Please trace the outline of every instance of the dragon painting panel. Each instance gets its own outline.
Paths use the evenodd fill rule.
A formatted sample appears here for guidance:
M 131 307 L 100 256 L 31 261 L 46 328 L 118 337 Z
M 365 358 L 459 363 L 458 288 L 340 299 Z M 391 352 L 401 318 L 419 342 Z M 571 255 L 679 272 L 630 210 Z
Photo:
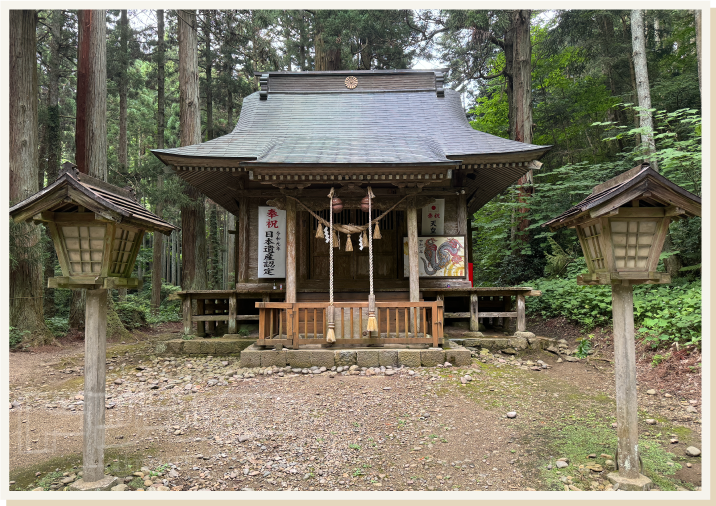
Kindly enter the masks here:
M 418 237 L 419 276 L 435 278 L 461 278 L 465 276 L 465 236 L 428 236 L 426 237 Z M 403 242 L 404 264 L 404 276 L 409 278 L 409 256 L 408 239 L 406 236 Z

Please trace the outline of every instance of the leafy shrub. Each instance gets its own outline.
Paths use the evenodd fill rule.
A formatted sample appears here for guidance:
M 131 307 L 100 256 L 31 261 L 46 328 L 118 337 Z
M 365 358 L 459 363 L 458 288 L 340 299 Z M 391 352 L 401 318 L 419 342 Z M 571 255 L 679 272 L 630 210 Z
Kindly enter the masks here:
M 25 336 L 31 332 L 27 330 L 22 331 L 14 327 L 10 326 L 9 329 L 9 348 L 14 348 L 21 344 Z
M 53 317 L 45 319 L 45 323 L 47 327 L 53 335 L 53 336 L 57 338 L 65 336 L 69 331 L 69 322 L 68 317 L 58 316 Z
M 593 347 L 592 342 L 593 337 L 594 339 L 594 334 L 589 334 L 587 338 L 582 338 L 579 343 L 575 355 L 579 358 L 586 358 L 589 354 Z
M 683 345 L 701 345 L 701 281 L 676 280 L 670 285 L 638 285 L 634 287 L 634 319 L 638 329 L 638 334 L 650 343 L 655 348 L 669 345 L 675 341 Z M 611 290 L 609 286 L 578 286 L 575 279 L 542 279 L 530 281 L 526 284 L 542 291 L 542 297 L 527 297 L 527 314 L 540 314 L 546 318 L 564 317 L 583 326 L 588 330 L 599 325 L 611 325 L 612 320 L 611 305 Z

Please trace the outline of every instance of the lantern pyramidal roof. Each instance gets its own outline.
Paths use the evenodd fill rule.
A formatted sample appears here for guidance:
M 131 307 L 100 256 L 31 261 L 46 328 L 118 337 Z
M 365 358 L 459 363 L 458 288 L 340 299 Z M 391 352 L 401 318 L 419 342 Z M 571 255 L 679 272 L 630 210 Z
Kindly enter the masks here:
M 80 172 L 73 164 L 66 162 L 55 181 L 40 191 L 10 208 L 10 215 L 16 222 L 31 220 L 37 216 L 37 221 L 48 221 L 39 214 L 50 212 L 72 212 L 83 206 L 105 220 L 134 226 L 149 231 L 158 231 L 167 235 L 177 228 L 146 209 L 138 203 L 133 188 L 121 188 Z
M 586 220 L 618 214 L 621 207 L 631 206 L 633 201 L 639 201 L 640 207 L 666 208 L 665 215 L 677 218 L 701 216 L 701 198 L 685 190 L 657 172 L 647 163 L 643 163 L 593 188 L 592 193 L 579 203 L 556 217 L 542 224 L 542 227 L 548 226 L 553 230 L 568 227 L 573 227 Z

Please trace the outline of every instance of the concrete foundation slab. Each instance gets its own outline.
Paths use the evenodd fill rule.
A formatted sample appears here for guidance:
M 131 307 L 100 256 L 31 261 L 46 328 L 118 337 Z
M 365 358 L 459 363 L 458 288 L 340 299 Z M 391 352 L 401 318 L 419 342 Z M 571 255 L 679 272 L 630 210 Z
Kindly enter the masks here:
M 266 350 L 260 352 L 261 360 L 260 358 L 261 367 L 270 367 L 274 366 L 281 367 L 285 367 L 287 363 L 286 351 Z
M 445 351 L 441 350 L 422 350 L 420 355 L 421 359 L 421 365 L 425 367 L 432 367 L 445 362 Z
M 356 351 L 352 350 L 334 350 L 334 362 L 336 366 L 349 366 L 357 364 L 357 355 Z
M 288 350 L 286 353 L 286 359 L 289 365 L 294 368 L 308 368 L 312 366 L 311 361 L 311 355 L 312 351 L 306 350 Z
M 379 350 L 357 350 L 357 365 L 360 367 L 376 367 L 380 365 L 379 354 Z
M 379 357 L 379 365 L 387 367 L 388 366 L 394 367 L 398 366 L 398 350 L 380 350 Z
M 324 367 L 328 369 L 332 368 L 335 364 L 335 354 L 334 350 L 312 350 L 311 353 L 311 366 Z
M 641 474 L 636 478 L 632 479 L 621 476 L 618 472 L 614 472 L 607 475 L 607 479 L 614 485 L 619 485 L 619 490 L 632 491 L 647 491 L 651 489 L 652 485 L 652 481 L 647 477 Z
M 69 491 L 108 491 L 119 483 L 119 479 L 113 476 L 105 475 L 104 479 L 92 482 L 84 482 L 82 478 L 74 482 L 69 487 Z
M 240 357 L 240 362 L 239 367 L 244 368 L 252 368 L 261 366 L 261 351 L 247 349 L 242 351 Z
M 515 349 L 516 351 L 520 351 L 528 348 L 528 342 L 526 338 L 522 337 L 513 337 L 508 340 L 508 346 Z
M 448 361 L 454 366 L 467 366 L 471 364 L 471 353 L 468 349 L 462 348 L 456 349 L 450 349 L 446 350 L 445 354 L 447 363 Z
M 200 349 L 201 345 L 199 339 L 191 339 L 193 340 L 188 340 L 184 342 L 183 349 L 183 354 L 199 354 L 201 353 Z
M 209 355 L 209 354 L 213 355 L 215 352 L 215 343 L 210 339 L 205 339 L 199 340 L 200 346 L 200 353 Z
M 421 367 L 421 350 L 398 350 L 398 358 L 399 364 L 408 367 Z

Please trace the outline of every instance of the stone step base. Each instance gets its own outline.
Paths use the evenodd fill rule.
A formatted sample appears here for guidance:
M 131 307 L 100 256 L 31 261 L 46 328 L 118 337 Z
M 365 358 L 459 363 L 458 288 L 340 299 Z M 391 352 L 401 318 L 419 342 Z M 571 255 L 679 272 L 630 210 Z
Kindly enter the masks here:
M 348 349 L 274 350 L 263 349 L 254 345 L 242 350 L 240 358 L 240 367 L 245 368 L 277 366 L 282 367 L 289 365 L 293 368 L 325 367 L 358 365 L 360 367 L 371 367 L 388 366 L 397 367 L 401 365 L 408 367 L 425 367 L 434 366 L 448 362 L 455 366 L 466 366 L 471 364 L 471 355 L 469 350 L 453 343 L 450 349 L 374 349 Z

